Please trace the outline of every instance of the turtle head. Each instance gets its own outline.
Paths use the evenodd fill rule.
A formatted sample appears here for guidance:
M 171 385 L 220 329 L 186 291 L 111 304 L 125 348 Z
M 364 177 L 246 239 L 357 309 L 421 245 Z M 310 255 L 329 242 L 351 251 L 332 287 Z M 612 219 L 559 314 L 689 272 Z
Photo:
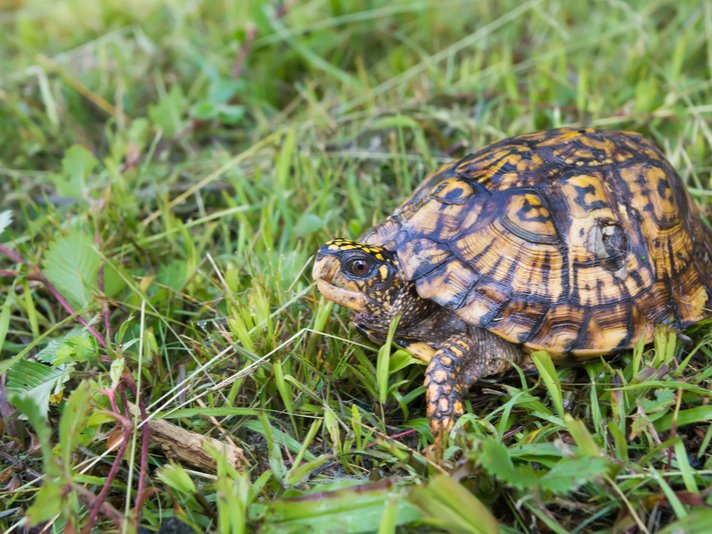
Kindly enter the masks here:
M 417 321 L 430 309 L 430 301 L 423 300 L 416 293 L 414 284 L 406 279 L 398 264 L 394 253 L 382 247 L 373 246 L 340 238 L 336 238 L 323 245 L 318 251 L 313 270 L 313 276 L 321 293 L 329 299 L 356 312 L 355 321 L 359 327 L 378 332 L 387 332 L 394 316 L 402 315 L 398 326 L 402 327 Z

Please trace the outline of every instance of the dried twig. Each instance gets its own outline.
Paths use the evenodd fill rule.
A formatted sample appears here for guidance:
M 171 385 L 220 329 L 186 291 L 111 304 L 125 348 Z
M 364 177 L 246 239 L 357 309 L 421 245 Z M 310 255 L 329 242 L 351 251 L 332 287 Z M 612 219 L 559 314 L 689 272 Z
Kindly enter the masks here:
M 242 449 L 225 442 L 194 432 L 189 431 L 165 420 L 157 420 L 153 419 L 148 422 L 151 431 L 150 438 L 152 444 L 158 446 L 168 458 L 174 459 L 182 463 L 186 463 L 205 470 L 214 471 L 216 467 L 214 459 L 204 449 L 205 445 L 209 445 L 218 450 L 223 451 L 230 465 L 238 469 L 244 469 L 249 465 Z M 136 406 L 130 404 L 129 408 L 133 414 L 136 410 Z

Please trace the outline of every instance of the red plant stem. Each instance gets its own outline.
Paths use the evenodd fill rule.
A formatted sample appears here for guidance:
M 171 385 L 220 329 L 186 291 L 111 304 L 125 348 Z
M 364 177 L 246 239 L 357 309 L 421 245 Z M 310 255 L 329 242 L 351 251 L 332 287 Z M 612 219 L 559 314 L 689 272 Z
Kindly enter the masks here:
M 99 513 L 106 498 L 119 469 L 127 448 L 130 442 L 130 438 L 132 427 L 130 419 L 119 414 L 115 414 L 116 419 L 124 427 L 124 434 L 120 445 L 105 482 L 100 492 L 94 501 L 89 513 L 86 525 L 82 530 L 82 534 L 88 534 L 92 531 Z M 125 394 L 123 399 L 125 404 Z
M 70 482 L 66 489 L 67 492 L 71 490 L 75 491 L 80 501 L 88 506 L 96 501 L 96 497 L 93 493 L 77 483 Z M 113 522 L 116 528 L 120 530 L 122 521 L 122 514 L 109 503 L 105 502 L 100 506 L 100 511 Z
M 59 303 L 70 315 L 74 315 L 75 312 L 69 303 L 65 298 L 53 285 L 39 269 L 28 262 L 18 253 L 0 244 L 0 252 L 4 254 L 14 262 L 23 264 L 29 267 L 33 278 L 43 283 L 47 289 L 55 298 Z M 105 338 L 81 316 L 77 315 L 77 319 L 97 340 L 102 347 L 106 348 L 107 344 Z
M 17 276 L 17 272 L 16 271 L 6 270 L 0 270 L 0 276 L 9 277 L 15 277 Z
M 75 312 L 69 303 L 64 297 L 42 273 L 38 273 L 37 277 L 46 287 L 49 292 L 56 298 L 59 303 L 70 315 L 75 313 Z M 90 333 L 94 336 L 102 347 L 106 348 L 107 344 L 103 336 L 81 316 L 77 315 L 77 321 L 87 328 Z
M 8 257 L 13 261 L 17 263 L 26 263 L 24 259 L 17 253 L 6 247 L 0 244 L 0 251 Z

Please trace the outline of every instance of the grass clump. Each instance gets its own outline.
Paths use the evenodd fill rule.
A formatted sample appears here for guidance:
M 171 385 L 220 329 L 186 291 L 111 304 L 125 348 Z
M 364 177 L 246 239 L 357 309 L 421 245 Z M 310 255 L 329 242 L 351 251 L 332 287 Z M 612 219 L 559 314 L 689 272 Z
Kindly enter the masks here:
M 284 532 L 315 531 L 591 532 L 704 532 L 710 526 L 712 329 L 699 324 L 683 341 L 661 331 L 653 346 L 579 368 L 551 368 L 544 355 L 536 358 L 541 377 L 517 373 L 474 389 L 447 457 L 455 468 L 448 477 L 419 454 L 429 442 L 423 408 L 422 366 L 401 349 L 373 347 L 350 328 L 347 315 L 320 298 L 309 278 L 312 254 L 331 235 L 357 236 L 396 207 L 435 165 L 511 135 L 570 124 L 636 130 L 652 138 L 673 162 L 700 206 L 711 203 L 710 64 L 712 12 L 706 3 L 657 2 L 363 2 L 348 0 L 285 2 L 62 1 L 16 0 L 0 10 L 0 369 L 1 373 L 0 529 L 16 532 L 29 522 L 56 531 L 157 529 L 177 519 L 197 530 Z M 242 451 L 247 468 L 239 468 L 220 451 L 206 450 L 212 469 L 185 464 L 143 444 L 157 436 L 147 421 L 160 420 Z

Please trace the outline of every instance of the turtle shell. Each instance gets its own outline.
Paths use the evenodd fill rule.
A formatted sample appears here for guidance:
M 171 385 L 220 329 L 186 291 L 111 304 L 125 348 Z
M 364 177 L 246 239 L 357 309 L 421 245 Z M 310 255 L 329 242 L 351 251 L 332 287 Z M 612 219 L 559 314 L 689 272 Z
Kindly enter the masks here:
M 671 164 L 652 143 L 637 133 L 564 128 L 509 138 L 440 168 L 426 179 L 400 208 L 360 239 L 364 243 L 383 246 L 395 252 L 406 277 L 415 283 L 419 295 L 451 310 L 469 324 L 486 329 L 530 349 L 544 349 L 556 355 L 593 356 L 629 348 L 641 339 L 651 341 L 656 324 L 668 324 L 681 329 L 709 316 L 712 303 L 712 235 Z

